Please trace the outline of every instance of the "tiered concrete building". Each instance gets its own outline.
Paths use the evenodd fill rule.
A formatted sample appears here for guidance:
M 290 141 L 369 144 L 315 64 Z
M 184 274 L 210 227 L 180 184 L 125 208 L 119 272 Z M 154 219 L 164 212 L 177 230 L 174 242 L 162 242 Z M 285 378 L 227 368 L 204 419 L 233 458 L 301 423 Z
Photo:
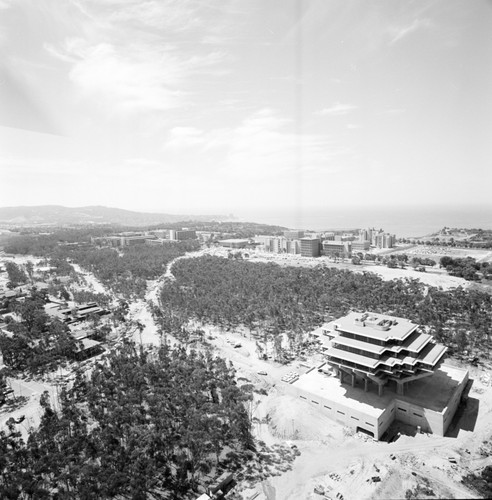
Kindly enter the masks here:
M 366 391 L 370 382 L 377 385 L 379 394 L 382 394 L 383 386 L 392 381 L 396 382 L 397 394 L 404 394 L 405 385 L 412 381 L 433 375 L 434 371 L 443 358 L 447 348 L 435 342 L 431 335 L 419 331 L 418 326 L 406 319 L 371 313 L 360 314 L 353 312 L 333 323 L 335 335 L 329 348 L 325 353 L 328 363 L 337 370 L 341 380 L 348 376 L 353 386 L 357 378 L 362 381 Z
M 435 342 L 432 336 L 407 319 L 379 314 L 353 312 L 344 317 L 322 326 L 310 334 L 318 341 L 326 362 L 302 375 L 294 382 L 285 386 L 286 392 L 316 406 L 330 417 L 348 427 L 368 433 L 379 441 L 395 420 L 411 426 L 418 431 L 429 432 L 444 436 L 459 405 L 463 401 L 469 387 L 468 371 L 443 364 L 446 347 Z

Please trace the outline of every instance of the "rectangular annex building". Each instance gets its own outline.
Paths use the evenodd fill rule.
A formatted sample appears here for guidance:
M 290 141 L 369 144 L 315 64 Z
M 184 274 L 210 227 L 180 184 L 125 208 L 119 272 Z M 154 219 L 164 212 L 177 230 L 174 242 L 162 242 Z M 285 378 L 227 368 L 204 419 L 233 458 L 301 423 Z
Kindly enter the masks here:
M 442 364 L 447 348 L 435 342 L 432 336 L 424 332 L 415 324 L 406 319 L 372 313 L 352 313 L 318 329 L 311 335 L 318 339 L 326 361 L 322 366 L 310 371 L 286 388 L 291 394 L 318 406 L 336 420 L 350 427 L 368 432 L 376 439 L 380 439 L 393 420 L 397 420 L 418 427 L 423 431 L 444 435 L 455 413 L 468 380 L 468 371 Z

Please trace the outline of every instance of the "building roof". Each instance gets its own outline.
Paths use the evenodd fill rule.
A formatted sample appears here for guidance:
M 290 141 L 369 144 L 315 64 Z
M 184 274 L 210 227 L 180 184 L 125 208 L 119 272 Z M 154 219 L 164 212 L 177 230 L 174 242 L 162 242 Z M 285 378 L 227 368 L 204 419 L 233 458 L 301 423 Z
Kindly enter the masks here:
M 344 246 L 346 242 L 344 242 L 340 240 L 323 240 L 323 246 Z
M 334 338 L 332 342 L 333 345 L 341 345 L 358 349 L 368 352 L 378 354 L 382 354 L 387 349 L 385 346 L 381 346 L 349 338 L 347 337 L 339 336 Z
M 365 392 L 361 387 L 353 387 L 349 384 L 341 384 L 338 378 L 313 370 L 301 376 L 297 381 L 293 382 L 292 386 L 309 392 L 316 396 L 323 397 L 352 409 L 378 418 L 393 400 L 406 401 L 424 408 L 441 413 L 445 411 L 453 397 L 457 388 L 468 375 L 466 370 L 461 369 L 443 364 L 433 375 L 413 382 L 406 387 L 404 395 L 396 394 L 391 386 L 386 386 L 383 395 L 379 396 L 372 391 Z
M 237 243 L 249 243 L 249 239 L 234 238 L 232 239 L 227 239 L 219 240 L 219 243 L 232 243 L 230 244 Z
M 425 364 L 432 366 L 432 367 L 436 365 L 445 353 L 448 348 L 440 344 L 429 344 L 424 348 L 429 351 L 421 353 L 424 355 L 420 361 Z
M 358 364 L 373 369 L 380 363 L 380 359 L 374 359 L 366 356 L 343 350 L 337 349 L 336 347 L 332 347 L 326 354 L 332 357 L 338 358 L 344 361 Z
M 406 319 L 374 313 L 362 313 L 350 312 L 348 315 L 334 322 L 338 330 L 361 336 L 386 341 L 393 340 L 404 340 L 419 326 Z
M 80 340 L 81 344 L 82 342 L 82 346 L 80 350 L 83 351 L 88 350 L 97 346 L 100 346 L 101 344 L 100 342 L 90 339 L 85 338 Z
M 401 346 L 395 346 L 391 349 L 397 352 L 403 348 L 411 352 L 416 352 L 414 353 L 420 352 L 422 348 L 426 345 L 432 340 L 432 336 L 428 334 L 422 333 L 414 337 L 409 337 L 403 342 Z

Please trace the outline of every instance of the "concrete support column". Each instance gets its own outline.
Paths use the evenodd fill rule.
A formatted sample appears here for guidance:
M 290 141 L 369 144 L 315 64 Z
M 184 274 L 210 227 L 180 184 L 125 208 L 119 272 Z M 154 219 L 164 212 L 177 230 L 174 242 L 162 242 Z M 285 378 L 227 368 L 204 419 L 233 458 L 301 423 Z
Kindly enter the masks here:
M 368 378 L 364 379 L 364 391 L 367 392 L 368 390 L 368 379 L 366 379 Z
M 343 370 L 339 370 L 339 376 L 341 384 L 343 384 Z
M 381 396 L 383 395 L 383 385 L 379 384 L 378 385 L 378 395 Z
M 352 372 L 351 377 L 351 383 L 352 387 L 355 387 L 355 381 L 356 379 L 354 374 Z
M 397 382 L 397 394 L 400 395 L 404 395 L 404 383 L 402 382 Z

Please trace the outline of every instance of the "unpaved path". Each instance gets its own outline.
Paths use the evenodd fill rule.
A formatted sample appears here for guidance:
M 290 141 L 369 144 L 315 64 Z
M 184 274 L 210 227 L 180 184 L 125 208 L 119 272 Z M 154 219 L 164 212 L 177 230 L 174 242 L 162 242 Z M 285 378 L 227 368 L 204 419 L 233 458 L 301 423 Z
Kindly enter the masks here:
M 94 293 L 99 293 L 108 295 L 112 295 L 112 293 L 108 291 L 104 285 L 96 278 L 94 274 L 84 269 L 78 264 L 71 262 L 71 264 L 75 271 L 85 279 L 87 283 Z

